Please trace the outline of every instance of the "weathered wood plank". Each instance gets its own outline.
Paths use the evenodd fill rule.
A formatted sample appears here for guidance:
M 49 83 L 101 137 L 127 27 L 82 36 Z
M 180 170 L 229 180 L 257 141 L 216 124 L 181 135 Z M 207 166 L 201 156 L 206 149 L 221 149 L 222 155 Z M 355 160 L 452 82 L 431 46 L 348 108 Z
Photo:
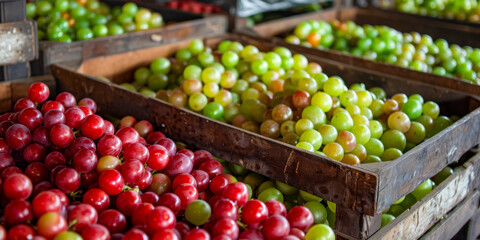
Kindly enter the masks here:
M 475 213 L 472 209 L 478 207 L 480 193 L 477 190 L 469 195 L 466 199 L 452 210 L 447 216 L 445 220 L 442 220 L 438 223 L 428 232 L 419 239 L 423 240 L 450 240 L 470 219 Z
M 480 235 L 480 208 L 479 206 L 476 210 L 474 215 L 470 221 L 468 228 L 467 239 L 468 240 L 477 240 Z
M 479 184 L 480 180 L 479 176 L 480 170 L 480 154 L 476 154 L 453 174 L 443 182 L 428 195 L 390 223 L 372 236 L 371 240 L 386 239 L 417 239 L 460 202 Z
M 351 239 L 366 239 L 374 233 L 380 228 L 381 224 L 381 214 L 378 214 L 372 217 L 372 216 L 365 215 L 347 208 L 340 208 L 336 207 L 335 232 L 338 236 Z

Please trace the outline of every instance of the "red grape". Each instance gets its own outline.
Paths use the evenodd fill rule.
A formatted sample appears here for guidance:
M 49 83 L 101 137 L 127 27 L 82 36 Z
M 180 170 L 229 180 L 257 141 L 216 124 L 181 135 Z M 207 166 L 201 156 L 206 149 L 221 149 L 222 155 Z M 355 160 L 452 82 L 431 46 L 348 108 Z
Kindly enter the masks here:
M 13 200 L 18 199 L 27 199 L 30 195 L 32 192 L 33 187 L 31 181 L 26 175 L 18 173 L 16 173 L 11 175 L 6 179 L 5 180 L 3 184 L 3 192 L 5 196 L 9 199 Z
M 99 184 L 99 187 L 103 190 L 108 194 L 113 196 L 118 194 L 122 192 L 124 185 L 124 180 L 120 172 L 116 170 L 110 169 L 103 171 L 100 175 L 98 180 Z
M 28 90 L 28 98 L 34 102 L 41 103 L 48 99 L 50 92 L 50 91 L 47 85 L 43 83 L 39 82 L 38 82 L 31 84 Z
M 132 190 L 128 190 L 119 194 L 116 199 L 116 208 L 125 215 L 128 216 L 132 216 L 132 215 L 135 210 L 142 202 L 140 195 L 136 192 Z
M 100 189 L 96 188 L 92 188 L 85 192 L 83 196 L 83 203 L 86 203 L 92 205 L 97 211 L 98 212 L 102 212 L 110 207 L 110 198 L 106 192 Z
M 177 186 L 177 187 L 174 191 L 175 194 L 180 198 L 181 202 L 181 209 L 184 210 L 189 204 L 198 199 L 198 193 L 197 189 L 193 186 L 188 184 L 184 184 Z
M 71 223 L 75 221 L 76 222 L 74 226 L 75 231 L 80 232 L 88 226 L 88 225 L 96 223 L 98 219 L 98 215 L 96 209 L 92 206 L 88 204 L 84 203 L 76 205 L 69 213 L 68 216 L 68 222 Z
M 72 107 L 65 111 L 65 124 L 70 127 L 76 129 L 80 129 L 82 122 L 85 119 L 86 115 L 82 109 L 78 107 Z
M 126 219 L 124 215 L 118 211 L 113 209 L 109 209 L 100 213 L 99 217 L 98 222 L 107 228 L 111 234 L 124 232 L 123 231 L 125 230 L 127 224 Z
M 27 177 L 29 177 L 33 184 L 48 180 L 49 174 L 49 170 L 44 163 L 38 162 L 33 162 L 26 167 L 24 173 Z
M 150 203 L 145 202 L 140 204 L 139 204 L 135 210 L 133 211 L 132 218 L 132 224 L 135 226 L 139 225 L 140 226 L 145 226 L 146 224 L 148 214 L 156 207 Z
M 248 201 L 249 197 L 249 191 L 245 183 L 240 182 L 236 182 L 234 183 L 230 183 L 224 191 L 222 195 L 224 197 L 229 199 L 233 201 L 240 207 L 244 206 L 244 204 Z
M 60 148 L 64 148 L 69 146 L 72 142 L 74 138 L 73 132 L 71 128 L 64 124 L 55 124 L 50 130 L 50 139 L 54 145 Z
M 149 158 L 149 150 L 145 146 L 140 143 L 131 143 L 124 148 L 123 153 L 123 157 L 126 163 L 127 162 L 131 160 L 138 160 L 143 163 L 146 163 Z
M 63 113 L 65 112 L 65 108 L 60 102 L 54 101 L 47 101 L 42 105 L 41 110 L 42 113 L 45 114 L 50 111 L 53 110 L 57 110 Z
M 41 217 L 44 213 L 51 212 L 56 212 L 60 213 L 62 205 L 60 199 L 57 194 L 51 191 L 44 191 L 35 196 L 35 197 L 32 202 L 33 211 L 34 211 L 36 217 Z
M 34 108 L 36 107 L 34 103 L 29 99 L 25 98 L 21 98 L 17 100 L 14 106 L 14 112 L 19 112 L 23 110 L 23 109 L 30 108 Z
M 155 232 L 161 229 L 173 229 L 176 223 L 176 218 L 174 213 L 168 208 L 162 206 L 158 206 L 151 211 L 150 212 L 147 216 L 147 229 L 152 232 Z
M 177 150 L 175 143 L 170 139 L 168 138 L 161 138 L 163 139 L 159 139 L 155 144 L 161 145 L 161 146 L 165 147 L 165 148 L 168 152 L 169 157 L 173 157 L 175 154 Z
M 284 217 L 280 215 L 274 215 L 269 217 L 265 220 L 263 224 L 262 233 L 264 237 L 266 240 L 275 239 L 280 239 L 289 234 L 290 230 L 290 226 L 288 220 Z
M 265 203 L 268 209 L 268 215 L 271 216 L 276 215 L 280 215 L 286 217 L 287 215 L 287 211 L 284 204 L 282 202 L 275 200 L 270 200 Z
M 165 136 L 163 133 L 162 133 L 158 131 L 154 131 L 156 132 L 153 132 L 148 135 L 146 140 L 148 144 L 153 144 L 159 140 L 166 137 Z
M 67 224 L 65 218 L 60 215 L 59 213 L 55 212 L 49 212 L 44 214 L 38 219 L 37 224 L 37 232 L 42 236 L 48 238 L 46 239 L 51 239 L 58 234 L 67 230 Z
M 166 148 L 160 145 L 156 144 L 149 146 L 148 149 L 149 153 L 149 157 L 147 163 L 149 167 L 155 170 L 162 170 L 167 167 L 168 163 L 169 163 L 170 159 L 168 152 Z M 126 129 L 128 128 L 123 128 Z
M 88 108 L 94 113 L 97 111 L 97 106 L 94 100 L 90 98 L 85 98 L 81 99 L 78 103 L 78 106 L 84 106 Z
M 38 143 L 31 143 L 24 148 L 22 153 L 24 160 L 28 163 L 35 162 L 39 162 L 44 160 L 46 155 L 46 151 L 45 147 Z
M 55 185 L 61 190 L 67 193 L 75 192 L 80 186 L 81 182 L 80 176 L 78 172 L 74 169 L 68 167 L 61 170 L 56 174 L 55 179 Z
M 52 151 L 54 152 L 50 152 L 45 158 L 45 163 L 48 169 L 53 169 L 55 166 L 60 165 L 66 165 L 67 162 L 65 156 L 61 153 L 57 151 Z
M 0 172 L 4 169 L 10 166 L 14 166 L 14 160 L 11 156 L 10 154 L 4 153 L 0 153 Z
M 131 143 L 135 143 L 139 141 L 140 136 L 137 131 L 134 128 L 128 127 L 124 128 L 122 128 L 116 132 L 115 136 L 117 136 L 122 142 L 122 147 L 126 147 L 127 145 Z
M 107 228 L 102 225 L 98 224 L 92 224 L 85 227 L 82 232 L 82 236 L 83 240 L 109 240 L 110 238 L 110 234 Z
M 228 236 L 232 239 L 237 239 L 239 234 L 239 228 L 235 220 L 225 218 L 218 220 L 213 227 L 212 235 L 214 236 L 218 236 L 219 235 L 224 234 Z
M 25 224 L 19 224 L 9 229 L 6 240 L 7 238 L 8 240 L 13 239 L 33 239 L 35 235 L 35 230 L 31 227 Z
M 178 214 L 180 212 L 181 202 L 180 198 L 175 194 L 173 193 L 165 193 L 161 195 L 160 196 L 158 200 L 158 206 L 164 206 L 170 209 L 174 214 Z
M 264 221 L 268 216 L 268 210 L 266 205 L 262 202 L 258 200 L 251 200 L 246 203 L 242 209 L 241 218 L 243 222 L 249 225 L 260 223 Z
M 39 126 L 32 134 L 32 142 L 38 143 L 45 147 L 50 147 L 52 143 L 51 143 L 49 134 L 49 130 L 48 128 L 44 126 Z
M 76 106 L 76 99 L 71 93 L 67 92 L 61 92 L 63 93 L 59 93 L 56 97 L 55 100 L 61 103 L 67 109 L 71 108 L 72 107 Z
M 239 219 L 238 218 L 238 208 L 233 201 L 230 200 L 225 198 L 220 198 L 222 199 L 217 200 L 213 206 L 212 212 L 213 214 L 214 219 L 218 219 L 227 218 L 235 220 Z
M 33 131 L 42 124 L 43 120 L 42 113 L 35 108 L 26 108 L 19 112 L 18 117 L 18 123 L 22 124 L 26 127 L 31 131 Z
M 8 203 L 5 208 L 3 213 L 5 221 L 8 226 L 12 226 L 23 223 L 27 224 L 32 221 L 33 221 L 34 216 L 31 204 L 25 200 L 17 199 L 18 200 L 13 200 Z
M 82 148 L 76 152 L 73 158 L 73 165 L 76 170 L 81 173 L 87 173 L 95 169 L 98 160 L 96 155 L 93 151 L 83 148 Z
M 99 138 L 104 134 L 105 130 L 105 124 L 103 118 L 97 115 L 89 115 L 83 120 L 80 128 L 83 135 L 94 140 Z
M 29 129 L 23 125 L 21 124 L 14 124 L 8 128 L 5 134 L 5 138 L 9 146 L 14 150 L 18 151 L 22 149 L 26 146 L 31 142 L 31 134 Z
M 114 156 L 118 156 L 122 150 L 122 144 L 121 139 L 114 135 L 105 135 L 98 141 L 97 146 L 98 151 L 101 156 L 108 156 L 106 155 Z

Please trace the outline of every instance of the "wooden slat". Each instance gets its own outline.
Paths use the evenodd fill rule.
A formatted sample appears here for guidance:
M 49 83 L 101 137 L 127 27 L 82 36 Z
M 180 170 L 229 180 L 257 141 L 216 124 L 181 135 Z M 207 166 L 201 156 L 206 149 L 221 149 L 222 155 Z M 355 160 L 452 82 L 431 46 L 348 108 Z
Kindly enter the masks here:
M 380 228 L 381 224 L 381 214 L 378 214 L 372 217 L 372 216 L 365 215 L 355 211 L 345 208 L 340 208 L 336 207 L 335 232 L 337 236 L 347 239 L 366 239 L 374 233 Z
M 478 207 L 480 193 L 477 190 L 469 195 L 466 199 L 452 210 L 448 215 L 445 220 L 442 220 L 438 223 L 428 232 L 419 239 L 423 240 L 450 240 L 470 219 L 475 213 L 472 209 Z
M 468 228 L 467 240 L 477 240 L 480 235 L 480 208 L 479 206 L 476 210 L 474 215 L 470 221 Z
M 415 204 L 407 211 L 402 214 L 386 226 L 372 236 L 371 240 L 386 239 L 417 239 L 422 236 L 425 232 L 460 202 L 480 184 L 480 154 L 476 154 L 467 162 L 423 199 Z

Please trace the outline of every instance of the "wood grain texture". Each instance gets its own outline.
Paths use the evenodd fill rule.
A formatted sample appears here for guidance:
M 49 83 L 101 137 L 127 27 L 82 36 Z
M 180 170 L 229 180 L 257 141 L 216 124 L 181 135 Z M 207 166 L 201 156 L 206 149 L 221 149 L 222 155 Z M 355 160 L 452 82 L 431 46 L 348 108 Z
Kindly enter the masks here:
M 439 222 L 423 236 L 419 240 L 450 240 L 465 225 L 475 213 L 472 209 L 478 208 L 480 194 L 477 190 L 468 195 L 465 200 L 453 209 L 446 217 L 447 218 Z
M 468 240 L 477 240 L 480 236 L 480 208 L 479 206 L 476 210 L 474 215 L 470 221 L 468 228 L 467 239 Z
M 339 236 L 345 238 L 362 239 L 366 239 L 374 233 L 380 228 L 381 224 L 381 214 L 378 214 L 372 217 L 372 216 L 365 215 L 355 211 L 345 208 L 340 208 L 336 207 L 335 233 Z
M 470 159 L 451 176 L 443 182 L 424 198 L 394 220 L 371 237 L 372 240 L 387 239 L 417 239 L 423 235 L 427 230 L 437 222 L 453 208 L 469 195 L 480 184 L 480 154 L 476 154 Z M 478 198 L 478 194 L 475 196 Z

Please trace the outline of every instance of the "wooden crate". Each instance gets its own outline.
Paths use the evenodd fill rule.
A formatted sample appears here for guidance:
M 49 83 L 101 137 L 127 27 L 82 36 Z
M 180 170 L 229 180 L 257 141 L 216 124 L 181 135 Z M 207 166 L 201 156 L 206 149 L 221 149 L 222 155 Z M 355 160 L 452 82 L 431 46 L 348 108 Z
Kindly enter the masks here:
M 471 210 L 479 207 L 479 193 L 477 190 L 480 184 L 480 153 L 477 153 L 465 163 L 451 176 L 444 181 L 425 197 L 384 227 L 383 227 L 369 239 L 376 240 L 385 239 L 433 239 L 437 240 L 444 239 L 451 239 L 474 215 L 475 211 Z M 446 220 L 439 220 L 446 215 Z M 427 230 L 434 226 L 430 231 Z
M 215 15 L 205 16 L 168 9 L 152 3 L 138 3 L 139 6 L 148 8 L 159 13 L 163 16 L 166 25 L 158 28 L 124 34 L 68 43 L 45 41 L 40 41 L 39 44 L 40 55 L 38 60 L 32 62 L 32 75 L 43 75 L 49 73 L 49 66 L 56 63 L 68 62 L 75 61 L 79 62 L 92 57 L 113 54 L 161 45 L 178 41 L 184 39 L 189 39 L 217 34 L 224 33 L 227 27 L 227 17 L 220 15 Z M 103 1 L 111 6 L 120 5 L 126 2 L 111 0 L 109 1 Z
M 362 9 L 364 8 L 346 8 L 344 9 L 335 9 L 282 19 L 258 25 L 251 29 L 245 29 L 238 31 L 253 36 L 257 36 L 281 46 L 287 46 L 294 49 L 344 63 L 353 65 L 372 70 L 416 80 L 445 87 L 459 90 L 474 95 L 480 95 L 480 85 L 454 78 L 444 77 L 430 73 L 419 72 L 406 68 L 391 64 L 372 61 L 346 53 L 334 50 L 323 50 L 288 44 L 284 40 L 285 36 L 291 33 L 298 23 L 309 20 L 321 20 L 328 21 L 336 19 L 343 21 L 353 21 L 359 24 L 384 25 L 394 28 L 402 32 L 410 32 L 414 31 L 432 36 L 433 39 L 442 38 L 446 39 L 449 43 L 454 43 L 464 46 L 480 47 L 480 28 L 464 25 L 451 23 L 447 23 L 433 19 L 423 19 L 418 16 L 412 16 L 397 12 L 387 11 L 374 8 Z
M 406 13 L 399 11 L 395 8 L 395 1 L 393 0 L 370 0 L 370 7 L 374 7 L 379 8 L 385 11 L 390 11 L 393 13 L 401 13 L 406 15 L 410 17 L 415 17 L 420 19 L 424 19 L 429 21 L 432 20 L 441 21 L 446 23 L 450 23 L 469 26 L 476 27 L 480 27 L 480 23 L 468 22 L 470 21 L 465 20 L 465 21 L 454 19 L 450 19 L 442 17 L 425 16 L 417 14 Z
M 467 151 L 480 142 L 480 116 L 479 101 L 455 90 L 429 85 L 418 81 L 397 77 L 331 61 L 317 56 L 309 56 L 309 60 L 319 63 L 327 74 L 340 76 L 349 84 L 356 82 L 364 82 L 368 87 L 375 86 L 383 87 L 389 95 L 399 92 L 408 94 L 419 93 L 429 100 L 438 101 L 445 113 L 464 116 L 447 129 L 424 142 L 394 161 L 353 166 L 329 159 L 230 125 L 213 120 L 191 111 L 180 109 L 158 99 L 144 97 L 138 93 L 119 87 L 116 83 L 132 81 L 133 70 L 141 66 L 147 66 L 153 59 L 163 56 L 169 56 L 177 50 L 188 45 L 187 41 L 119 54 L 94 58 L 78 63 L 65 64 L 52 66 L 52 73 L 61 84 L 63 90 L 69 91 L 80 97 L 92 97 L 101 105 L 110 107 L 102 111 L 123 115 L 132 114 L 156 124 L 161 130 L 174 139 L 180 139 L 190 146 L 205 149 L 224 159 L 241 165 L 251 170 L 310 192 L 337 204 L 337 220 L 336 229 L 338 236 L 358 238 L 365 238 L 377 231 L 380 226 L 381 212 L 385 210 L 398 199 L 412 191 L 424 181 L 437 173 L 445 166 L 456 161 Z M 220 40 L 228 39 L 255 45 L 261 50 L 271 49 L 274 45 L 245 36 L 228 34 L 223 36 L 203 39 L 208 46 L 215 46 Z M 115 83 L 108 83 L 87 75 L 107 77 Z

